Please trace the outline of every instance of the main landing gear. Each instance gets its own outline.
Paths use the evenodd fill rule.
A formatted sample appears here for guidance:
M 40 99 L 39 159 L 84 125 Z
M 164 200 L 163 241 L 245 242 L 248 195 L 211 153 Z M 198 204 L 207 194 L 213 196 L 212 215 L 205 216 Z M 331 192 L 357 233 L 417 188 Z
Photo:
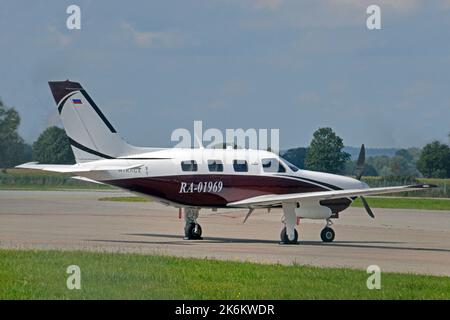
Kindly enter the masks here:
M 291 203 L 283 204 L 283 209 L 284 213 L 283 222 L 285 226 L 282 230 L 280 236 L 282 244 L 298 244 L 298 233 L 295 228 L 296 220 L 296 216 L 295 209 L 296 205 Z
M 296 229 L 294 229 L 294 237 L 291 241 L 289 238 L 287 234 L 286 228 L 285 226 L 282 230 L 280 236 L 282 245 L 283 244 L 297 244 L 298 242 L 298 233 Z
M 294 204 L 287 203 L 283 205 L 283 210 L 284 214 L 282 222 L 284 223 L 285 227 L 281 231 L 280 237 L 281 241 L 281 244 L 298 244 L 298 233 L 295 227 L 297 218 L 295 211 L 296 205 Z M 321 232 L 320 236 L 323 242 L 328 243 L 333 241 L 335 237 L 335 232 L 331 227 L 332 223 L 331 219 L 327 219 L 326 226 Z
M 203 238 L 201 237 L 202 233 L 202 229 L 200 225 L 196 221 L 198 217 L 199 213 L 199 209 L 193 208 L 185 208 L 184 212 L 185 222 L 185 226 L 184 230 L 185 234 L 184 240 L 202 240 Z
M 322 241 L 327 243 L 333 241 L 335 237 L 335 233 L 333 229 L 331 228 L 332 222 L 330 219 L 327 219 L 327 224 L 325 228 L 321 231 L 321 237 Z

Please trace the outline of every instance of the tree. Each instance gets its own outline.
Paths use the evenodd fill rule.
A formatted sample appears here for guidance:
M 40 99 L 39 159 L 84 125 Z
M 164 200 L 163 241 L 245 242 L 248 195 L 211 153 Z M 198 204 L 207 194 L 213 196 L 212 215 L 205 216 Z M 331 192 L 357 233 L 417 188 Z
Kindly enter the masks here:
M 389 166 L 390 162 L 390 158 L 387 156 L 383 155 L 381 156 L 376 156 L 370 157 L 366 160 L 366 164 L 369 165 L 373 166 L 380 176 L 387 176 L 391 175 L 390 169 Z
M 290 149 L 283 153 L 282 156 L 285 159 L 299 168 L 302 169 L 304 168 L 304 164 L 305 158 L 307 152 L 307 148 L 301 147 L 296 148 Z
M 6 107 L 0 99 L 0 168 L 6 168 L 14 166 L 18 164 L 26 162 L 30 160 L 29 148 L 17 131 L 20 124 L 20 117 L 17 111 L 13 108 Z
M 397 155 L 397 156 L 392 157 L 389 162 L 389 166 L 391 174 L 391 175 L 396 176 L 415 176 L 416 174 L 415 169 L 411 164 L 405 157 Z M 411 159 L 412 161 L 412 156 Z
M 426 177 L 431 178 L 446 178 L 450 177 L 450 148 L 448 145 L 440 143 L 439 141 L 434 141 L 426 145 L 423 149 L 419 159 L 417 162 L 417 167 L 420 172 Z
M 413 161 L 413 155 L 408 151 L 410 150 L 405 149 L 401 149 L 397 151 L 396 150 L 395 156 L 401 157 L 405 159 L 405 160 L 409 162 Z
M 356 169 L 356 161 L 352 161 L 350 160 L 345 163 L 345 168 L 343 173 L 348 176 L 355 175 Z M 370 164 L 366 162 L 363 171 L 362 175 L 365 176 L 378 176 L 378 173 L 376 169 Z
M 336 135 L 331 128 L 320 128 L 313 134 L 313 138 L 305 158 L 305 168 L 312 170 L 333 173 L 339 173 L 344 170 L 345 162 L 350 159 L 350 154 L 342 150 L 344 147 L 342 138 Z
M 74 155 L 71 149 L 69 140 L 64 130 L 56 126 L 52 126 L 43 131 L 37 140 L 33 145 L 33 159 L 41 163 L 56 164 L 71 164 L 75 163 Z

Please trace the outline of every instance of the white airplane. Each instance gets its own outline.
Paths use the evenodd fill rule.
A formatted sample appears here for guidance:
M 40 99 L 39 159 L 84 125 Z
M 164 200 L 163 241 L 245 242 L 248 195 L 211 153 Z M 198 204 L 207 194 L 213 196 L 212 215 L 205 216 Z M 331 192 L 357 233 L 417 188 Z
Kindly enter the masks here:
M 349 207 L 353 200 L 360 197 L 369 216 L 375 217 L 363 196 L 426 189 L 436 187 L 427 184 L 372 188 L 360 180 L 364 167 L 365 153 L 363 144 L 357 163 L 356 178 L 299 169 L 274 153 L 262 150 L 240 149 L 218 149 L 144 148 L 132 146 L 121 139 L 114 128 L 88 94 L 79 83 L 68 81 L 49 82 L 51 90 L 77 162 L 75 165 L 51 165 L 34 163 L 27 163 L 17 167 L 47 171 L 73 173 L 80 179 L 92 182 L 109 184 L 152 199 L 185 210 L 185 239 L 201 239 L 202 230 L 197 220 L 201 208 L 245 208 L 249 210 L 244 223 L 255 209 L 281 207 L 284 213 L 281 241 L 284 244 L 296 244 L 299 237 L 295 227 L 298 218 L 305 219 L 323 219 L 327 223 L 321 233 L 321 239 L 325 242 L 334 241 L 335 233 L 331 227 L 331 218 L 339 218 L 339 213 Z

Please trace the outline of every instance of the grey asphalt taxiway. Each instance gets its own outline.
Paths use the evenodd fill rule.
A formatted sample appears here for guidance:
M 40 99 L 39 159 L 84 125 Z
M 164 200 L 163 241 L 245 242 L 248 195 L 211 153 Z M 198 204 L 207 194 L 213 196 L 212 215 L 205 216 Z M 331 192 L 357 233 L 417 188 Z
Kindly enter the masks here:
M 135 203 L 99 201 L 100 197 L 122 196 L 130 194 L 117 191 L 15 191 L 5 190 L 0 192 L 0 247 L 16 249 L 70 249 L 174 255 L 188 257 L 201 257 L 266 263 L 299 264 L 332 267 L 347 267 L 365 269 L 370 265 L 377 265 L 384 271 L 407 272 L 450 276 L 450 211 L 440 211 L 388 209 L 374 209 L 376 220 L 370 219 L 362 208 L 351 208 L 341 213 L 341 217 L 333 225 L 337 237 L 333 243 L 325 244 L 320 241 L 320 232 L 324 225 L 323 221 L 301 220 L 298 228 L 300 245 L 279 245 L 279 235 L 281 228 L 281 210 L 256 210 L 244 225 L 245 210 L 201 211 L 198 222 L 202 225 L 204 239 L 196 241 L 183 241 L 184 220 L 178 219 L 178 210 L 155 203 Z

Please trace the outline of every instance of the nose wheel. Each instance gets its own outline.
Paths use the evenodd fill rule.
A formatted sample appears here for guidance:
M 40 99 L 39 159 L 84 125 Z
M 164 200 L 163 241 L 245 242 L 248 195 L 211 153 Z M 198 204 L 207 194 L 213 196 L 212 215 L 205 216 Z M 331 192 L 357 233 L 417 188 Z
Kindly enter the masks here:
M 335 237 L 335 233 L 331 226 L 333 224 L 331 219 L 327 219 L 326 222 L 326 226 L 321 232 L 321 237 L 322 241 L 327 243 L 333 241 Z
M 335 237 L 335 233 L 333 229 L 329 227 L 325 227 L 321 232 L 321 237 L 322 241 L 328 243 L 333 241 Z

